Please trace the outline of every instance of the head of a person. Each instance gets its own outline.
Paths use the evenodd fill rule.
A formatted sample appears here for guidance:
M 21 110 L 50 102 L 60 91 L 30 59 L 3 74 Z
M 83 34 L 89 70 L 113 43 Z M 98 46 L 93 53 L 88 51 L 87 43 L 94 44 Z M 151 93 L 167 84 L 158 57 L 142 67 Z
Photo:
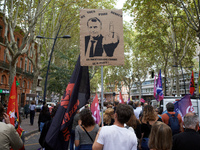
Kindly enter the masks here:
M 174 104 L 170 102 L 166 104 L 167 111 L 169 112 L 173 112 L 174 110 Z
M 155 110 L 157 114 L 161 115 L 163 111 L 164 110 L 160 107 L 157 107 Z
M 133 101 L 129 101 L 128 104 L 129 105 L 133 106 Z
M 45 113 L 44 114 L 48 112 L 48 108 L 49 109 L 47 105 L 44 105 L 42 108 L 41 113 Z
M 152 125 L 151 131 L 149 137 L 149 147 L 150 149 L 161 150 L 171 150 L 172 146 L 172 132 L 170 127 L 164 123 L 162 122 L 158 121 Z
M 101 32 L 102 24 L 100 20 L 98 18 L 94 17 L 95 18 L 91 18 L 87 21 L 87 25 L 89 32 L 90 36 L 92 36 L 94 38 L 99 36 Z
M 51 117 L 52 119 L 55 115 L 59 106 L 54 106 L 54 108 L 53 108 L 51 113 Z
M 108 102 L 104 102 L 103 105 L 105 107 L 109 106 L 108 105 Z
M 190 112 L 188 113 L 184 116 L 184 124 L 185 128 L 189 129 L 193 129 L 197 131 L 198 130 L 199 120 L 198 116 L 194 113 Z
M 114 101 L 114 106 L 116 107 L 119 103 L 119 101 Z
M 152 106 L 150 105 L 146 105 L 143 109 L 143 120 L 148 121 L 155 121 L 156 119 L 155 111 L 154 110 Z
M 136 102 L 136 107 L 141 107 L 141 102 L 139 101 Z
M 4 117 L 3 118 L 3 114 L 5 113 L 5 110 L 1 102 L 0 104 L 0 121 L 2 121 Z
M 134 113 L 135 112 L 133 112 L 128 122 L 126 122 L 126 125 L 133 128 L 134 129 L 136 129 L 138 124 L 140 124 L 140 122 L 136 117 Z
M 34 101 L 31 101 L 31 105 L 34 105 L 35 104 Z
M 130 118 L 133 112 L 133 110 L 129 105 L 123 104 L 120 103 L 120 105 L 119 103 L 116 109 L 116 113 L 118 122 L 122 124 L 123 124 L 129 121 Z
M 145 106 L 149 104 L 145 102 L 143 105 L 144 108 Z
M 109 125 L 111 122 L 111 120 L 114 116 L 113 117 L 114 113 L 114 109 L 110 108 L 109 108 L 107 109 L 106 109 L 104 114 L 103 117 L 104 122 Z
M 95 122 L 92 116 L 92 112 L 88 109 L 84 109 L 80 111 L 79 116 L 80 114 L 80 119 L 82 123 L 83 126 L 86 127 L 92 126 L 95 125 Z

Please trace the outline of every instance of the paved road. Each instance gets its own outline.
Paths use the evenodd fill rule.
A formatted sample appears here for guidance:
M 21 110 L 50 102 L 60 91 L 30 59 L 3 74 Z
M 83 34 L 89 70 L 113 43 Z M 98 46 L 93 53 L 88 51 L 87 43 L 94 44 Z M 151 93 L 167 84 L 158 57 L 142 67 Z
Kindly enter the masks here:
M 40 136 L 40 132 L 36 132 L 38 133 L 35 133 L 25 138 L 25 150 L 38 150 L 40 148 L 40 144 L 39 144 L 38 140 Z

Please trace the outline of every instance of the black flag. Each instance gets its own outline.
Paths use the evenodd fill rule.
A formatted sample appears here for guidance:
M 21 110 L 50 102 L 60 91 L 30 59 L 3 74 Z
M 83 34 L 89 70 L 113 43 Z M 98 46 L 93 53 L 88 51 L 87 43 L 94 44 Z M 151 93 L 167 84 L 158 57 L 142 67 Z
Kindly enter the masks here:
M 69 145 L 71 126 L 72 128 L 73 117 L 75 116 L 76 112 L 80 107 L 84 106 L 90 97 L 90 90 L 89 77 L 88 66 L 80 66 L 80 55 L 79 57 L 69 83 L 65 91 L 64 95 L 62 99 L 59 107 L 54 117 L 45 139 L 47 144 L 53 149 L 61 150 L 65 150 L 68 149 L 68 143 Z

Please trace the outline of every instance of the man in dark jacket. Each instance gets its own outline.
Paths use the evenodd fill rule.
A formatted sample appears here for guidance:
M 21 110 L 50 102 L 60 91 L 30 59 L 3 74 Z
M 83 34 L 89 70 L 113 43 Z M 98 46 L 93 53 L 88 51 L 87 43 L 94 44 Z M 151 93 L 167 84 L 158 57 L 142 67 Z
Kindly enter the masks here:
M 195 114 L 190 112 L 184 116 L 184 124 L 185 128 L 184 132 L 177 134 L 173 136 L 173 145 L 172 150 L 200 150 L 200 134 L 196 131 L 198 131 L 199 121 L 198 116 Z

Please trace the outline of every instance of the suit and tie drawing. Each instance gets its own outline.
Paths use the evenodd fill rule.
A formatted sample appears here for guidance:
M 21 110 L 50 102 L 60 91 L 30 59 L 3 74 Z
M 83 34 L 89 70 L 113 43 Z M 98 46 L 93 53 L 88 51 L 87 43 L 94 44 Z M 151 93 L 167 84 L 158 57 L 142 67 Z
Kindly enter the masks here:
M 112 57 L 114 53 L 114 51 L 118 45 L 119 43 L 119 37 L 114 31 L 114 26 L 111 21 L 110 26 L 110 33 L 104 37 L 101 33 L 102 26 L 102 22 L 96 17 L 92 17 L 94 18 L 90 18 L 87 22 L 87 27 L 89 32 L 89 36 L 85 36 L 85 55 L 87 58 L 90 57 L 100 57 L 105 53 L 107 57 Z

